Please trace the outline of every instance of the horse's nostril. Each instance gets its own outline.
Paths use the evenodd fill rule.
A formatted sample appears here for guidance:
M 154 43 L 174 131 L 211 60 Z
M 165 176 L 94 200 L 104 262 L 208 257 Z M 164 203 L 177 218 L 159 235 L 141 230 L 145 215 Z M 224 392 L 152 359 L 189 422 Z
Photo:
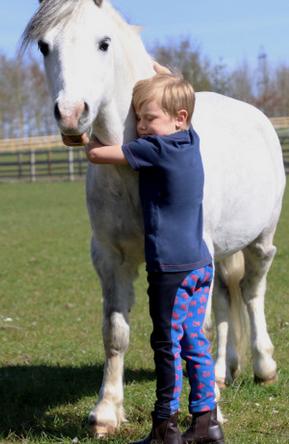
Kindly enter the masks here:
M 60 120 L 61 119 L 61 115 L 58 104 L 56 101 L 54 108 L 54 115 L 56 120 Z
M 86 101 L 85 103 L 84 101 L 84 114 L 88 114 L 89 112 L 89 106 Z

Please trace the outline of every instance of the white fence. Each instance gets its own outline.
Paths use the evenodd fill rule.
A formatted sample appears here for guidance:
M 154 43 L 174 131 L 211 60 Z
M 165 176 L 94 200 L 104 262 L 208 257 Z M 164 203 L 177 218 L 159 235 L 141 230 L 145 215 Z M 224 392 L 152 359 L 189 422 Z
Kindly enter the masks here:
M 26 180 L 32 182 L 43 179 L 48 180 L 68 180 L 72 181 L 81 177 L 86 173 L 87 165 L 87 161 L 82 147 L 67 148 L 63 144 L 60 136 L 49 136 L 45 137 L 37 137 L 22 139 L 4 139 L 0 140 L 0 181 Z M 286 174 L 289 174 L 289 117 L 271 118 L 271 120 L 278 132 L 283 149 L 284 162 Z

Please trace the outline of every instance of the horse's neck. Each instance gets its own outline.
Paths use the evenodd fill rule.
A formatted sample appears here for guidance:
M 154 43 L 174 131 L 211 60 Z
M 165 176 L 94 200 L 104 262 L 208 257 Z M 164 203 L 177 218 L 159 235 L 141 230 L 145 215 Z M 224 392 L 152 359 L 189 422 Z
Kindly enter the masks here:
M 139 80 L 150 77 L 154 74 L 152 59 L 146 51 L 138 35 L 131 29 L 125 28 L 120 30 L 119 40 L 120 44 L 116 55 L 115 66 L 115 82 L 113 99 L 107 103 L 102 105 L 96 121 L 93 130 L 102 143 L 109 144 L 122 143 L 131 140 L 136 137 L 136 129 L 134 112 L 131 105 L 132 90 L 136 82 Z M 138 185 L 138 177 L 131 167 L 118 167 L 112 165 L 110 168 L 106 168 L 103 173 L 109 175 L 109 180 L 116 183 L 120 179 L 130 199 L 129 200 L 135 208 L 140 219 L 140 215 Z
M 115 81 L 113 98 L 107 103 L 102 105 L 96 121 L 94 125 L 94 132 L 103 143 L 109 144 L 120 143 L 131 140 L 136 136 L 135 121 L 134 113 L 131 106 L 132 89 L 137 81 L 153 75 L 152 59 L 146 51 L 139 36 L 127 25 L 125 29 L 120 29 L 118 39 L 120 43 L 115 56 Z

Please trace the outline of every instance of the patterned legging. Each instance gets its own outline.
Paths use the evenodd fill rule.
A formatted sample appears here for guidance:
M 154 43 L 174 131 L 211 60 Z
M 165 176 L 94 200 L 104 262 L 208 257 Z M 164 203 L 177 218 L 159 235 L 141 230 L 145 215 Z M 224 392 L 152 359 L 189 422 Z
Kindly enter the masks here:
M 182 359 L 186 360 L 186 366 L 190 384 L 189 407 L 189 413 L 213 410 L 215 406 L 214 383 L 215 385 L 214 364 L 210 351 L 210 344 L 202 329 L 213 275 L 213 267 L 209 265 L 191 272 L 171 273 L 148 273 L 150 313 L 153 324 L 153 331 L 151 337 L 151 345 L 154 351 L 157 383 L 155 410 L 156 416 L 160 418 L 166 418 L 178 410 L 180 402 L 180 396 L 182 388 Z

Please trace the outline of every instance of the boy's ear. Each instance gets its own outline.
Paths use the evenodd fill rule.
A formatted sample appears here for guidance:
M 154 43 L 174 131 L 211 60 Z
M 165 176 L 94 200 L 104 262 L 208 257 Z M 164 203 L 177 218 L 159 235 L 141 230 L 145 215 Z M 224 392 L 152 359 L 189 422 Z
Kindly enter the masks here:
M 183 128 L 187 126 L 188 113 L 187 110 L 183 109 L 182 109 L 178 111 L 176 118 L 176 128 L 179 129 Z

